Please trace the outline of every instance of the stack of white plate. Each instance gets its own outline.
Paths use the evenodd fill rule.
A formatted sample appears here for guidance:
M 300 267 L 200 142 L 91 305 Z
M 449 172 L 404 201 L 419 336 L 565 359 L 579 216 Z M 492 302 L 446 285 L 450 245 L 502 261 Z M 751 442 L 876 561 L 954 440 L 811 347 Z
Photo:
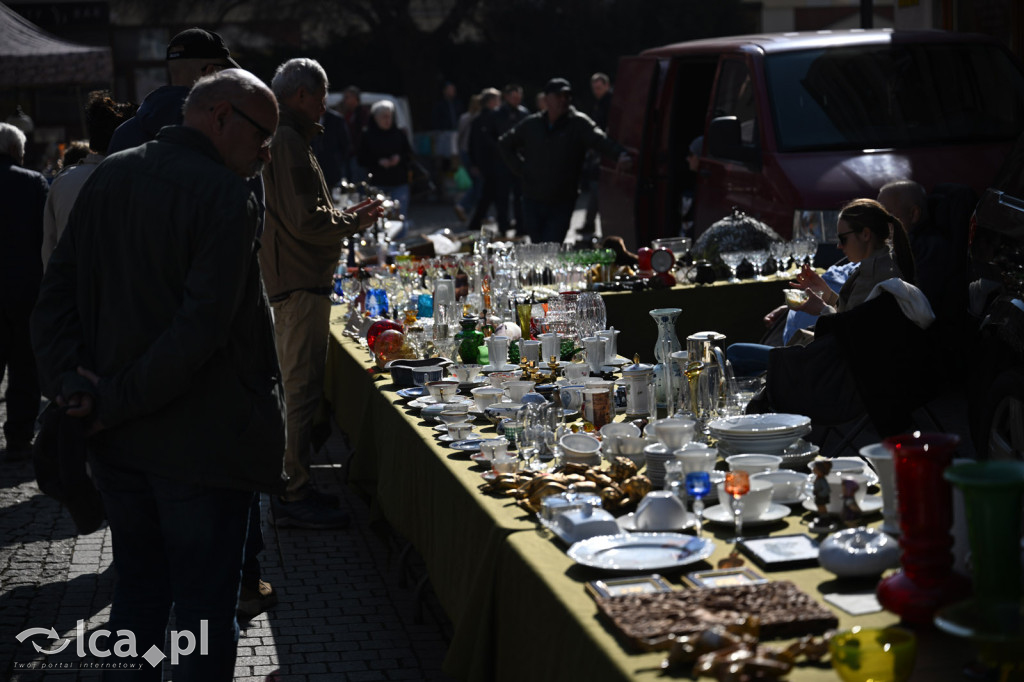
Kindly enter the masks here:
M 778 413 L 767 413 L 735 416 L 715 419 L 709 422 L 710 435 L 724 442 L 729 450 L 735 453 L 760 453 L 780 455 L 789 447 L 811 431 L 811 418 L 802 415 Z
M 665 463 L 674 458 L 673 451 L 661 443 L 656 443 L 644 447 L 644 454 L 646 462 L 646 476 L 650 479 L 653 489 L 658 490 L 662 489 L 664 485 L 665 471 Z

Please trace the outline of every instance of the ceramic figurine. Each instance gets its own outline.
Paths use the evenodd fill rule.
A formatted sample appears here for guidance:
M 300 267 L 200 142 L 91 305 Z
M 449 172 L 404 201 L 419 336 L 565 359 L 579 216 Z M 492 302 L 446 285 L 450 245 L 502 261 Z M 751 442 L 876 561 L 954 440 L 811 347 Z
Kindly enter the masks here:
M 843 498 L 842 507 L 840 515 L 842 521 L 848 528 L 857 526 L 860 520 L 861 512 L 854 496 L 861 486 L 852 478 L 842 478 L 842 492 Z
M 830 500 L 831 492 L 827 477 L 833 467 L 830 460 L 815 460 L 812 471 L 815 477 L 813 484 L 813 493 L 814 503 L 817 508 L 817 517 L 809 524 L 810 531 L 817 533 L 827 533 L 836 530 L 837 526 L 833 517 L 828 511 L 828 507 Z

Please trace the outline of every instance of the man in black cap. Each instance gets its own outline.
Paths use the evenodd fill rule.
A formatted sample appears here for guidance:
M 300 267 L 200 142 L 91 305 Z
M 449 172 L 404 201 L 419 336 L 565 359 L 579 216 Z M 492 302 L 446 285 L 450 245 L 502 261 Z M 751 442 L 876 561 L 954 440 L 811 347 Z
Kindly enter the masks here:
M 567 234 L 578 191 L 585 154 L 589 148 L 608 156 L 617 155 L 621 164 L 629 161 L 629 155 L 623 147 L 610 139 L 590 118 L 575 109 L 571 103 L 571 84 L 564 78 L 552 78 L 544 87 L 547 112 L 532 114 L 499 138 L 499 150 L 509 168 L 523 179 L 523 210 L 526 232 L 534 242 L 562 242 Z
M 241 68 L 230 56 L 230 52 L 220 35 L 200 28 L 190 28 L 176 35 L 168 45 L 166 53 L 170 84 L 159 88 L 148 94 L 134 117 L 117 128 L 107 150 L 108 154 L 137 146 L 154 139 L 159 129 L 167 125 L 179 125 L 182 121 L 182 105 L 193 84 L 200 78 L 227 68 Z

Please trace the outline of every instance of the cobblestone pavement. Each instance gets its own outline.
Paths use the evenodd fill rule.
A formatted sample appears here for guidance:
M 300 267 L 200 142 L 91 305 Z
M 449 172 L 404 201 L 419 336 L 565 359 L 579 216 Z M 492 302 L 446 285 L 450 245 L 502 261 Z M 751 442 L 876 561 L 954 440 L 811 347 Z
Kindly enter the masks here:
M 368 528 L 368 507 L 344 487 L 342 476 L 349 452 L 342 437 L 336 432 L 314 460 L 314 478 L 323 491 L 341 494 L 343 506 L 354 516 L 352 528 L 337 531 L 277 529 L 269 522 L 268 499 L 263 497 L 266 549 L 261 556 L 264 576 L 280 594 L 280 605 L 242 627 L 235 678 L 247 682 L 298 680 L 363 681 L 384 680 L 447 680 L 440 667 L 446 650 L 447 625 L 434 599 L 416 600 L 412 582 L 402 580 L 398 559 L 400 547 L 394 538 L 383 538 Z M 114 579 L 109 531 L 105 528 L 87 536 L 76 536 L 70 516 L 36 487 L 30 462 L 6 462 L 0 454 L 0 680 L 56 682 L 99 679 L 96 671 L 17 671 L 14 664 L 78 665 L 76 630 L 81 619 L 86 635 L 106 624 Z M 71 640 L 60 654 L 42 655 L 32 648 L 55 650 L 61 642 L 37 633 L 19 644 L 15 636 L 31 627 L 56 630 L 56 638 Z M 0 399 L 0 423 L 5 417 L 5 405 Z M 165 665 L 164 679 L 171 679 L 171 668 Z M 118 639 L 115 635 L 105 645 L 111 649 Z M 0 453 L 6 445 L 0 435 Z

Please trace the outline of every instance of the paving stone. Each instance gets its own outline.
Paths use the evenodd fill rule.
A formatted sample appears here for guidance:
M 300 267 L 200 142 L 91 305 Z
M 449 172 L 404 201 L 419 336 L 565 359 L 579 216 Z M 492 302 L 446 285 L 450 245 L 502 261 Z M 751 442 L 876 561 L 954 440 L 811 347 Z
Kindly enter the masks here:
M 343 507 L 353 515 L 354 526 L 342 531 L 277 530 L 270 522 L 269 501 L 265 495 L 262 501 L 266 548 L 261 557 L 263 576 L 279 592 L 280 604 L 241 629 L 235 679 L 244 682 L 283 682 L 314 680 L 347 681 L 399 680 L 448 681 L 440 669 L 446 650 L 444 634 L 451 626 L 429 619 L 424 625 L 412 622 L 417 609 L 411 583 L 399 588 L 398 544 L 366 528 L 369 511 L 364 502 L 347 491 L 343 478 L 349 452 L 341 435 L 336 432 L 314 459 L 314 476 L 323 491 L 341 495 Z M 0 679 L 23 682 L 99 681 L 96 670 L 73 673 L 13 670 L 13 664 L 41 659 L 28 642 L 19 645 L 13 636 L 27 627 L 54 627 L 60 637 L 74 637 L 79 619 L 89 633 L 106 626 L 115 576 L 109 528 L 78 537 L 65 509 L 37 489 L 30 462 L 8 463 L 0 458 Z M 0 423 L 5 419 L 5 403 L 0 399 Z M 163 679 L 170 680 L 172 671 L 165 666 Z M 441 612 L 435 602 L 430 614 Z M 0 450 L 6 446 L 0 433 Z

